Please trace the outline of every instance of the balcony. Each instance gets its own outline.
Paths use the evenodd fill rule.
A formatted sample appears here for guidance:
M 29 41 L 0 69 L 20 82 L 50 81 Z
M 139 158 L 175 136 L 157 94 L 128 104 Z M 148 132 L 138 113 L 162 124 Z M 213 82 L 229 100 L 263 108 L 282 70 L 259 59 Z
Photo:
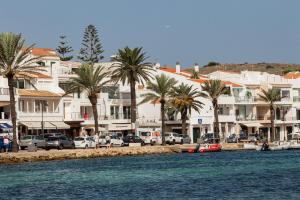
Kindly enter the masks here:
M 264 121 L 269 120 L 271 119 L 270 115 L 259 115 L 257 116 L 253 115 L 249 115 L 247 116 L 236 116 L 236 120 L 239 121 Z
M 294 96 L 293 98 L 293 102 L 300 102 L 300 96 Z
M 84 114 L 83 114 L 79 112 L 72 112 L 65 115 L 65 120 L 68 121 L 93 121 L 94 119 L 93 114 L 88 114 L 90 113 Z M 107 116 L 100 115 L 98 116 L 98 120 L 121 120 L 126 121 L 124 122 L 130 121 L 130 116 L 126 115 L 123 115 L 121 112 L 119 115 L 115 115 L 111 116 L 107 115 Z

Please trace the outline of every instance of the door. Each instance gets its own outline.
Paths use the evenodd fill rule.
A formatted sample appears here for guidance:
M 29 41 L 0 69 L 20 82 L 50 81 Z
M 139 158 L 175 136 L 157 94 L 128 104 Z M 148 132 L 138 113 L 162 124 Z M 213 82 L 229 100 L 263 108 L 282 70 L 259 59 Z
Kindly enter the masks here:
M 200 138 L 200 128 L 199 127 L 195 127 L 194 129 L 193 127 L 193 143 L 197 143 L 197 139 Z

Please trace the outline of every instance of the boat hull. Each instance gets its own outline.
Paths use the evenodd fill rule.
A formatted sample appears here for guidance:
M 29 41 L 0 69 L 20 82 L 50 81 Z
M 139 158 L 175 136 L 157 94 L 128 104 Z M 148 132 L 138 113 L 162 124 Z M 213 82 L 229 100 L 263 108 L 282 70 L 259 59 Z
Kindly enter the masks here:
M 199 151 L 200 152 L 202 153 L 207 152 L 217 152 L 221 151 L 222 148 L 220 144 L 207 144 L 203 146 L 200 146 Z

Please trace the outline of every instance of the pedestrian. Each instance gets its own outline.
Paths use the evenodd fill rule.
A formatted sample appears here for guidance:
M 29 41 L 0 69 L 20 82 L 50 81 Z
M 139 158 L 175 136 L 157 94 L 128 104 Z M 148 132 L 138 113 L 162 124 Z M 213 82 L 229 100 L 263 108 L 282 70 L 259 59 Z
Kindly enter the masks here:
M 8 136 L 5 136 L 3 140 L 4 148 L 5 148 L 5 152 L 8 153 L 9 144 L 9 140 Z
M 95 143 L 96 143 L 95 148 L 97 149 L 99 146 L 99 133 L 96 133 L 94 137 Z

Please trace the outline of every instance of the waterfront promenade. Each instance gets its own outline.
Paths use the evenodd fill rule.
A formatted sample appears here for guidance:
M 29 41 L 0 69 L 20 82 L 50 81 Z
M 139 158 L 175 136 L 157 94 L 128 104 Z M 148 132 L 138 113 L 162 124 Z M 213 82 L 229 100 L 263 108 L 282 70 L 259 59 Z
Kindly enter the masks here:
M 145 147 L 118 147 L 106 149 L 105 148 L 93 149 L 84 149 L 62 150 L 52 150 L 48 151 L 40 150 L 36 152 L 21 151 L 18 153 L 0 153 L 0 164 L 6 164 L 19 163 L 41 161 L 59 160 L 76 159 L 94 158 L 101 157 L 129 156 L 143 155 L 152 154 L 163 154 L 180 152 L 179 146 L 147 146 Z

